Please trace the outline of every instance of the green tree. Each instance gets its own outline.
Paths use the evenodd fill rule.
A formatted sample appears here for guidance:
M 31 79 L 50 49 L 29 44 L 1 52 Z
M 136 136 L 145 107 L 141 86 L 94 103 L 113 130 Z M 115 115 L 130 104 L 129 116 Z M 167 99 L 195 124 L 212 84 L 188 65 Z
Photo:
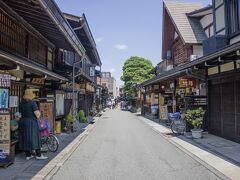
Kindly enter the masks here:
M 153 66 L 150 60 L 145 59 L 141 57 L 139 57 L 133 56 L 135 57 L 131 57 L 125 61 L 123 68 L 123 74 L 121 78 L 122 81 L 124 81 L 124 89 L 125 91 L 128 95 L 128 97 L 136 93 L 135 85 L 138 84 L 139 84 L 152 77 L 152 76 L 150 73 L 150 72 L 153 68 Z

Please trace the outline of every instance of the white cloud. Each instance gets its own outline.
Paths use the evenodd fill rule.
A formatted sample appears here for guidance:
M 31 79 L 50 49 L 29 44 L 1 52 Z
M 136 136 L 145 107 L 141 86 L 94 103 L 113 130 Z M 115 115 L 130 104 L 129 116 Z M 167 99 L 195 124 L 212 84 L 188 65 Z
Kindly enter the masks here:
M 124 50 L 128 48 L 129 47 L 125 44 L 117 44 L 113 47 L 116 49 L 120 50 Z
M 102 37 L 98 37 L 100 38 L 96 38 L 95 40 L 98 44 L 99 43 L 104 41 L 104 38 Z

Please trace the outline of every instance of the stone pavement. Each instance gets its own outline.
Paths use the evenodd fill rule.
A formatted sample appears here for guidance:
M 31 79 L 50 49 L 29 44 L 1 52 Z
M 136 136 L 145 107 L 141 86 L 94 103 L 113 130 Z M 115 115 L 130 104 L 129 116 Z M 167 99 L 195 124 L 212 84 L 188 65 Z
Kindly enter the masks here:
M 148 125 L 154 130 L 159 133 L 163 136 L 168 140 L 178 147 L 191 155 L 195 156 L 198 160 L 202 161 L 208 165 L 210 169 L 215 169 L 223 174 L 229 178 L 239 180 L 240 178 L 240 144 L 209 134 L 205 133 L 202 139 L 197 139 L 189 138 L 182 136 L 177 136 L 179 137 L 172 136 L 172 133 L 170 129 L 164 126 L 145 118 L 138 115 L 140 114 L 136 114 L 142 121 Z
M 5 169 L 4 168 L 0 168 L 0 180 L 25 180 L 30 179 L 40 170 L 50 161 L 60 152 L 70 143 L 80 134 L 84 131 L 84 128 L 89 124 L 81 124 L 78 131 L 70 134 L 61 133 L 63 134 L 57 136 L 60 142 L 59 150 L 55 153 L 50 152 L 46 153 L 43 154 L 49 157 L 49 159 L 47 160 L 40 160 L 32 159 L 28 161 L 25 160 L 25 156 L 24 153 L 21 153 L 17 154 L 14 164 Z

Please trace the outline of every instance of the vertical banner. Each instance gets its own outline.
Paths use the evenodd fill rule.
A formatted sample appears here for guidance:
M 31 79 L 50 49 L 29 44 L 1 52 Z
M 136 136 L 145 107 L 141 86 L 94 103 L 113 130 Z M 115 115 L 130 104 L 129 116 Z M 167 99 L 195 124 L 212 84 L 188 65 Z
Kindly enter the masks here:
M 8 102 L 9 94 L 9 90 L 7 89 L 0 89 L 0 109 L 7 109 L 8 107 Z
M 10 154 L 10 116 L 9 112 L 6 111 L 6 113 L 0 113 L 0 162 L 6 160 Z
M 41 114 L 42 117 L 48 119 L 50 123 L 51 129 L 52 130 L 54 130 L 54 121 L 55 123 L 54 117 L 53 110 L 54 112 L 53 106 L 53 102 L 40 102 L 40 106 L 39 107 Z

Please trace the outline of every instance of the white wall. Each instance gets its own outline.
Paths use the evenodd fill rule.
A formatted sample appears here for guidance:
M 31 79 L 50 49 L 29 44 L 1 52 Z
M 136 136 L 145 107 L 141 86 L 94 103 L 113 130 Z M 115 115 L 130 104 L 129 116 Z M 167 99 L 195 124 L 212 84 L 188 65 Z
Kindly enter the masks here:
M 203 55 L 203 47 L 200 45 L 194 45 L 193 48 L 193 54 L 198 56 L 198 58 L 202 57 Z
M 212 22 L 213 24 L 213 15 L 211 14 L 204 16 L 200 21 L 203 28 L 205 28 L 211 24 Z
M 233 38 L 230 40 L 230 44 L 234 44 L 235 43 L 240 42 L 240 35 L 238 36 L 237 36 Z

